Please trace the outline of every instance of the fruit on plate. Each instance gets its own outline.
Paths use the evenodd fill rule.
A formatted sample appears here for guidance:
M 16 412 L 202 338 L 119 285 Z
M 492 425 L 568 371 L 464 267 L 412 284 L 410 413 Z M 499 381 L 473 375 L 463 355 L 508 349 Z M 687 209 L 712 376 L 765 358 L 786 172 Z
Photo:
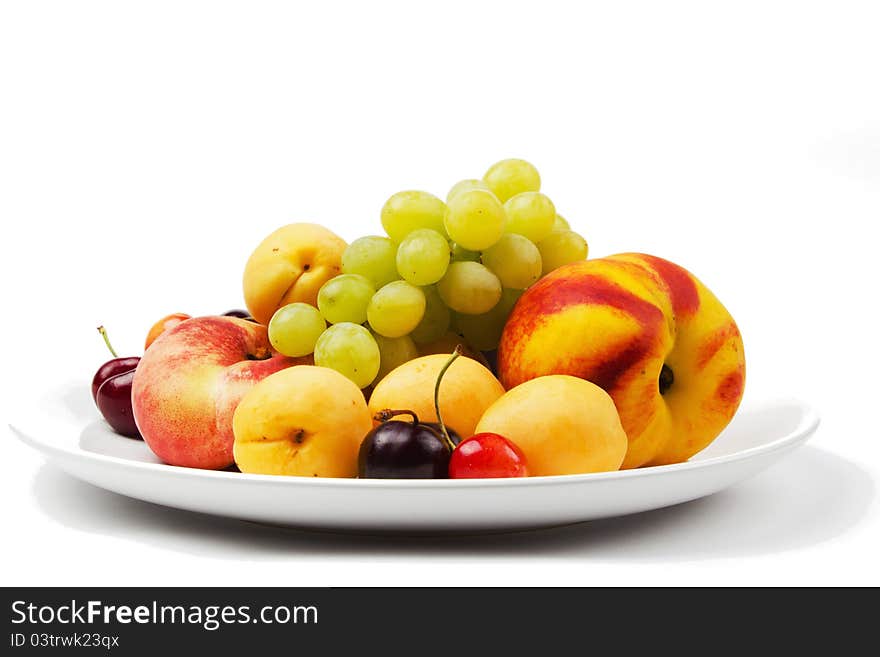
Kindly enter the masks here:
M 410 359 L 414 342 L 422 353 L 449 352 L 462 340 L 456 336 L 448 347 L 436 347 L 450 331 L 464 336 L 470 346 L 485 350 L 496 349 L 504 323 L 519 294 L 542 275 L 542 253 L 534 240 L 549 231 L 568 227 L 564 220 L 558 220 L 552 200 L 537 192 L 540 182 L 534 167 L 523 160 L 509 160 L 494 166 L 490 178 L 510 192 L 509 206 L 515 211 L 512 219 L 488 182 L 472 179 L 462 181 L 449 191 L 448 205 L 428 192 L 404 191 L 391 196 L 382 209 L 382 224 L 388 236 L 364 236 L 353 241 L 341 254 L 341 273 L 326 280 L 317 294 L 316 306 L 328 324 L 367 324 L 373 339 L 358 335 L 349 327 L 340 332 L 361 343 L 357 368 L 343 352 L 342 342 L 332 341 L 337 359 L 315 354 L 316 362 L 347 375 L 369 395 L 379 379 L 404 359 Z M 315 338 L 323 330 L 317 318 L 307 326 L 305 309 L 301 321 L 285 322 L 288 327 L 301 326 L 301 330 L 284 332 L 296 346 L 284 346 L 273 336 L 273 347 L 292 357 L 331 342 Z M 547 256 L 557 266 L 586 253 L 577 248 L 586 241 L 570 232 L 575 242 L 555 237 L 548 242 Z M 384 364 L 371 380 L 366 380 L 376 349 L 370 342 L 378 342 Z M 467 354 L 485 363 L 486 359 L 474 352 Z M 399 341 L 382 343 L 382 338 Z M 270 324 L 270 337 L 275 335 Z
M 358 476 L 364 478 L 422 479 L 446 478 L 452 447 L 445 440 L 440 429 L 420 421 L 417 415 L 409 411 L 402 410 L 388 412 L 383 421 L 366 435 L 359 450 Z M 402 415 L 409 415 L 411 419 L 404 421 L 393 419 Z
M 154 341 L 164 332 L 184 321 L 190 319 L 191 315 L 184 313 L 174 313 L 166 316 L 155 322 L 148 332 L 145 342 L 144 350 L 149 348 Z
M 534 243 L 538 243 L 545 238 L 552 232 L 556 216 L 555 206 L 547 196 L 539 192 L 524 192 L 512 197 L 503 205 L 508 218 L 505 228 L 505 232 L 523 235 Z
M 342 374 L 324 367 L 301 365 L 276 372 L 257 383 L 244 395 L 233 416 L 234 456 L 238 468 L 244 473 L 288 475 L 312 477 L 356 477 L 358 468 L 358 453 L 363 436 L 373 428 L 370 415 L 360 389 Z
M 355 274 L 342 274 L 331 279 L 324 284 L 319 291 L 317 299 L 317 306 L 326 321 L 332 324 L 344 322 L 363 324 L 367 319 L 367 307 L 376 290 L 370 280 L 363 276 Z
M 440 397 L 440 406 L 444 422 L 462 436 L 471 436 L 477 423 L 485 410 L 505 392 L 502 386 L 487 368 L 470 358 L 459 358 L 450 366 L 443 379 Z M 435 383 L 440 372 L 451 356 L 447 353 L 419 357 L 396 368 L 382 379 L 375 387 L 370 398 L 369 407 L 373 416 L 387 409 L 405 409 L 413 412 L 424 422 L 437 422 L 438 418 L 434 408 L 433 394 Z
M 459 441 L 453 440 L 451 433 L 443 421 L 440 403 L 441 386 L 444 378 L 452 365 L 461 355 L 460 349 L 456 348 L 440 369 L 434 382 L 432 400 L 438 423 L 421 422 L 414 411 L 403 409 L 399 410 L 385 409 L 374 415 L 372 419 L 381 423 L 365 436 L 359 448 L 358 473 L 361 478 L 389 478 L 420 479 L 443 478 L 448 476 L 450 457 Z M 412 421 L 400 421 L 393 418 L 407 414 Z
M 537 245 L 541 258 L 542 269 L 541 274 L 545 275 L 566 264 L 578 261 L 586 260 L 588 253 L 588 244 L 582 236 L 568 229 L 555 229 Z
M 97 407 L 107 422 L 116 433 L 132 438 L 141 438 L 140 434 L 134 420 L 132 408 L 132 384 L 135 370 L 141 357 L 118 357 L 110 342 L 104 327 L 100 326 L 98 330 L 102 336 L 113 358 L 99 367 L 92 379 L 91 392 Z
M 525 160 L 513 158 L 500 161 L 492 165 L 484 175 L 483 180 L 499 200 L 503 203 L 515 195 L 525 192 L 536 192 L 540 190 L 541 182 L 540 176 L 536 168 Z
M 292 359 L 272 352 L 265 326 L 234 317 L 209 316 L 192 318 L 170 329 L 144 354 L 134 375 L 132 394 L 134 417 L 143 437 L 153 452 L 167 464 L 208 469 L 223 469 L 233 464 L 233 444 L 232 421 L 234 411 L 243 395 L 258 381 L 275 372 L 292 365 L 312 362 L 311 357 Z
M 445 277 L 437 285 L 437 289 L 442 300 L 451 309 L 457 312 L 467 314 L 483 314 L 492 309 L 500 300 L 502 293 L 502 286 L 498 277 L 482 264 L 469 261 L 451 262 Z
M 423 318 L 426 306 L 426 297 L 420 288 L 405 281 L 400 280 L 388 284 L 379 289 L 372 297 L 367 307 L 367 318 L 371 328 L 376 332 L 386 337 L 395 338 L 407 335 L 415 329 Z
M 449 478 L 489 478 L 522 477 L 528 476 L 525 454 L 513 443 L 499 434 L 486 432 L 476 434 L 458 444 L 449 461 Z
M 268 325 L 268 335 L 272 347 L 281 354 L 293 357 L 301 357 L 313 353 L 318 340 L 326 329 L 327 325 L 324 318 L 317 308 L 311 305 L 299 302 L 295 302 L 281 307 L 273 315 Z
M 474 189 L 459 192 L 450 199 L 448 209 L 443 223 L 449 236 L 458 245 L 472 251 L 478 251 L 489 248 L 501 238 L 507 221 L 507 216 L 503 205 L 493 193 L 480 189 Z
M 686 269 L 655 256 L 630 253 L 564 265 L 539 281 L 521 296 L 509 318 L 501 338 L 498 356 L 499 377 L 508 389 L 546 374 L 567 374 L 591 381 L 606 390 L 614 400 L 630 443 L 623 468 L 682 462 L 708 445 L 732 419 L 743 394 L 745 367 L 743 345 L 737 325 L 719 300 Z
M 393 194 L 386 202 L 381 210 L 381 223 L 390 239 L 399 244 L 412 231 L 420 229 L 431 229 L 446 237 L 444 218 L 447 210 L 446 205 L 442 200 L 427 192 L 415 190 L 408 190 Z
M 450 261 L 450 247 L 446 238 L 440 233 L 432 229 L 422 228 L 410 232 L 399 244 L 396 255 L 396 265 L 399 275 L 407 282 L 417 286 L 424 286 L 433 284 L 440 280 L 445 274 Z
M 262 324 L 267 324 L 277 309 L 290 303 L 301 302 L 316 305 L 318 292 L 323 284 L 341 271 L 342 255 L 346 248 L 346 242 L 325 227 L 309 223 L 294 223 L 279 228 L 264 239 L 251 254 L 246 264 L 243 279 L 244 296 L 247 307 L 253 318 Z
M 354 240 L 345 250 L 342 257 L 342 271 L 346 274 L 363 276 L 371 282 L 374 288 L 378 289 L 387 284 L 400 278 L 397 270 L 396 259 L 397 246 L 388 237 L 374 236 L 365 236 Z
M 476 433 L 492 433 L 501 435 L 514 443 L 525 456 L 530 476 L 576 474 L 617 470 L 623 461 L 627 448 L 627 438 L 612 400 L 608 394 L 596 385 L 576 377 L 565 375 L 550 375 L 532 379 L 509 390 L 486 410 L 476 426 Z
M 314 358 L 316 365 L 332 369 L 344 375 L 359 388 L 365 388 L 373 382 L 380 368 L 381 360 L 380 349 L 372 335 L 364 326 L 347 322 L 343 322 L 330 326 L 319 338 L 315 347 Z

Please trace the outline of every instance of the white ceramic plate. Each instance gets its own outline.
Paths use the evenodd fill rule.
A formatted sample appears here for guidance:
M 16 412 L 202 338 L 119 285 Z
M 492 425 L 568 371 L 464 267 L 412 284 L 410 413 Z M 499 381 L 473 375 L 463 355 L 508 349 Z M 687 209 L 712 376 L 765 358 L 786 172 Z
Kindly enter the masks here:
M 25 443 L 45 454 L 47 460 L 75 477 L 119 494 L 171 507 L 265 523 L 333 531 L 484 532 L 534 528 L 566 524 L 657 509 L 710 495 L 757 473 L 803 443 L 816 430 L 819 420 L 815 412 L 803 403 L 792 401 L 762 403 L 742 408 L 727 429 L 709 447 L 686 463 L 618 472 L 519 479 L 471 480 L 364 480 L 299 478 L 197 470 L 161 464 L 143 442 L 115 435 L 100 418 L 85 384 L 70 384 L 51 393 L 10 425 Z

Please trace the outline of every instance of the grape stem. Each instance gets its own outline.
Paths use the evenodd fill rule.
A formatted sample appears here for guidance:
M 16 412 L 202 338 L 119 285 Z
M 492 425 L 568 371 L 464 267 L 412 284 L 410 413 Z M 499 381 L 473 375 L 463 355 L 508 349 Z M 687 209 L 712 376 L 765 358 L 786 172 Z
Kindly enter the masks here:
M 413 411 L 407 410 L 400 410 L 384 409 L 374 414 L 373 419 L 383 423 L 399 415 L 411 415 L 414 424 L 419 424 L 420 422 L 418 416 Z
M 101 324 L 97 329 L 103 338 L 106 345 L 114 358 L 118 358 L 117 352 L 114 349 L 109 340 L 107 332 L 105 328 Z
M 442 418 L 439 403 L 439 392 L 441 382 L 446 372 L 456 359 L 462 355 L 462 345 L 457 345 L 450 357 L 439 373 L 435 384 L 434 395 L 434 403 L 436 415 L 444 438 L 451 451 L 454 451 L 455 445 L 451 439 Z

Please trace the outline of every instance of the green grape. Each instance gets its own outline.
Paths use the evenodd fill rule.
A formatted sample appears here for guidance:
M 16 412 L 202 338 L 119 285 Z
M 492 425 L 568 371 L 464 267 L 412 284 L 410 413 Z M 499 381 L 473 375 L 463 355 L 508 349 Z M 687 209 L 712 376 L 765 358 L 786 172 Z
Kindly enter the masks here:
M 445 220 L 446 229 L 449 235 L 456 243 L 469 250 L 478 251 L 489 247 L 497 241 L 503 233 L 507 219 L 503 205 L 491 192 L 478 189 L 459 193 L 450 200 Z
M 438 292 L 446 305 L 459 313 L 470 314 L 481 314 L 489 311 L 500 300 L 502 287 L 498 277 L 482 264 L 468 261 L 451 263 L 445 276 L 437 285 Z
M 436 231 L 446 236 L 444 225 L 444 218 L 446 211 L 446 204 L 440 199 L 427 192 L 421 191 L 403 191 L 395 194 L 388 199 L 381 210 L 381 222 L 388 236 L 395 242 L 400 243 L 411 231 L 422 228 L 428 228 Z
M 498 347 L 505 324 L 515 303 L 523 291 L 519 290 L 504 289 L 498 303 L 487 313 L 476 315 L 456 314 L 456 322 L 457 328 L 469 345 L 476 349 L 483 351 L 493 350 Z
M 389 338 L 374 332 L 373 336 L 378 346 L 380 353 L 380 366 L 379 371 L 375 378 L 376 384 L 395 368 L 419 356 L 418 349 L 410 336 L 404 336 L 397 338 Z
M 346 274 L 354 274 L 363 276 L 369 280 L 377 289 L 399 278 L 396 266 L 395 256 L 397 247 L 389 238 L 376 236 L 365 236 L 357 239 L 347 246 L 342 256 L 342 271 Z
M 491 166 L 483 177 L 489 188 L 498 198 L 503 203 L 515 195 L 525 192 L 536 192 L 540 190 L 541 182 L 540 176 L 536 168 L 527 161 L 520 159 L 506 159 L 498 162 Z
M 571 230 L 569 222 L 561 215 L 557 214 L 554 221 L 553 227 L 552 231 Z
M 480 262 L 480 253 L 477 251 L 473 251 L 466 249 L 457 243 L 453 243 L 452 250 L 452 259 L 455 261 L 467 261 Z
M 450 261 L 450 247 L 445 237 L 436 231 L 429 229 L 418 229 L 409 233 L 399 245 L 396 257 L 396 264 L 398 272 L 404 280 L 414 285 L 421 286 L 433 284 L 440 280 L 445 273 Z
M 566 264 L 587 259 L 588 252 L 588 244 L 582 236 L 570 230 L 554 231 L 537 245 L 542 259 L 542 276 Z
M 538 192 L 524 192 L 509 199 L 504 205 L 508 220 L 505 228 L 505 232 L 521 234 L 536 244 L 552 232 L 556 216 L 555 208 L 551 200 L 545 195 Z
M 314 357 L 316 365 L 333 369 L 350 379 L 361 389 L 373 382 L 380 368 L 380 351 L 375 339 L 364 326 L 348 322 L 331 325 L 320 337 L 315 347 Z
M 367 309 L 367 315 L 370 326 L 376 332 L 386 337 L 396 338 L 406 335 L 416 328 L 423 317 L 426 305 L 425 295 L 421 289 L 405 281 L 395 281 L 383 287 L 376 292 L 371 299 Z
M 542 269 L 542 259 L 538 248 L 529 240 L 521 235 L 513 233 L 507 233 L 494 245 L 482 253 L 482 263 L 492 271 L 499 279 L 504 287 L 521 290 L 528 287 L 540 278 Z
M 422 319 L 410 335 L 415 342 L 421 344 L 433 342 L 445 335 L 449 329 L 450 323 L 450 312 L 434 286 L 422 288 L 426 302 L 425 310 Z
M 369 280 L 363 276 L 352 274 L 342 274 L 331 279 L 324 283 L 320 289 L 317 298 L 317 306 L 324 318 L 330 323 L 350 322 L 358 324 L 364 323 L 367 318 L 366 311 L 368 303 L 375 292 L 375 288 Z
M 318 309 L 306 303 L 297 302 L 280 307 L 272 317 L 268 326 L 268 334 L 270 342 L 275 350 L 286 356 L 293 357 L 305 356 L 313 352 L 317 341 L 326 328 L 326 323 Z
M 451 188 L 447 195 L 447 204 L 459 193 L 466 191 L 470 191 L 475 189 L 479 189 L 487 191 L 491 191 L 488 185 L 483 180 L 473 179 L 466 179 L 458 182 Z

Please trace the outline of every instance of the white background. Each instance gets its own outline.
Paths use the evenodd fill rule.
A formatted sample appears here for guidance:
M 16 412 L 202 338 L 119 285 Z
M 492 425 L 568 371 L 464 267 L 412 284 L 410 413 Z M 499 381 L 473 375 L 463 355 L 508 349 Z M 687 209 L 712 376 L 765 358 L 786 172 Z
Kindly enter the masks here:
M 390 584 L 877 584 L 880 535 L 874 486 L 880 469 L 877 232 L 880 210 L 880 19 L 869 3 L 693 3 L 451 2 L 438 3 L 5 2 L 0 10 L 0 209 L 4 303 L 2 387 L 2 584 L 335 585 Z M 472 539 L 354 538 L 275 530 L 151 506 L 93 488 L 50 468 L 6 430 L 20 398 L 34 398 L 71 377 L 87 381 L 107 355 L 94 327 L 106 323 L 120 352 L 138 353 L 148 326 L 168 312 L 210 314 L 241 305 L 240 276 L 248 253 L 271 229 L 294 220 L 321 221 L 348 239 L 379 231 L 378 211 L 387 195 L 404 188 L 426 188 L 442 196 L 458 178 L 479 176 L 491 162 L 511 155 L 534 161 L 560 211 L 588 238 L 593 257 L 632 249 L 663 255 L 691 269 L 716 292 L 737 319 L 747 344 L 749 397 L 798 396 L 818 406 L 824 423 L 812 442 L 767 472 L 720 495 L 669 510 L 540 533 Z

